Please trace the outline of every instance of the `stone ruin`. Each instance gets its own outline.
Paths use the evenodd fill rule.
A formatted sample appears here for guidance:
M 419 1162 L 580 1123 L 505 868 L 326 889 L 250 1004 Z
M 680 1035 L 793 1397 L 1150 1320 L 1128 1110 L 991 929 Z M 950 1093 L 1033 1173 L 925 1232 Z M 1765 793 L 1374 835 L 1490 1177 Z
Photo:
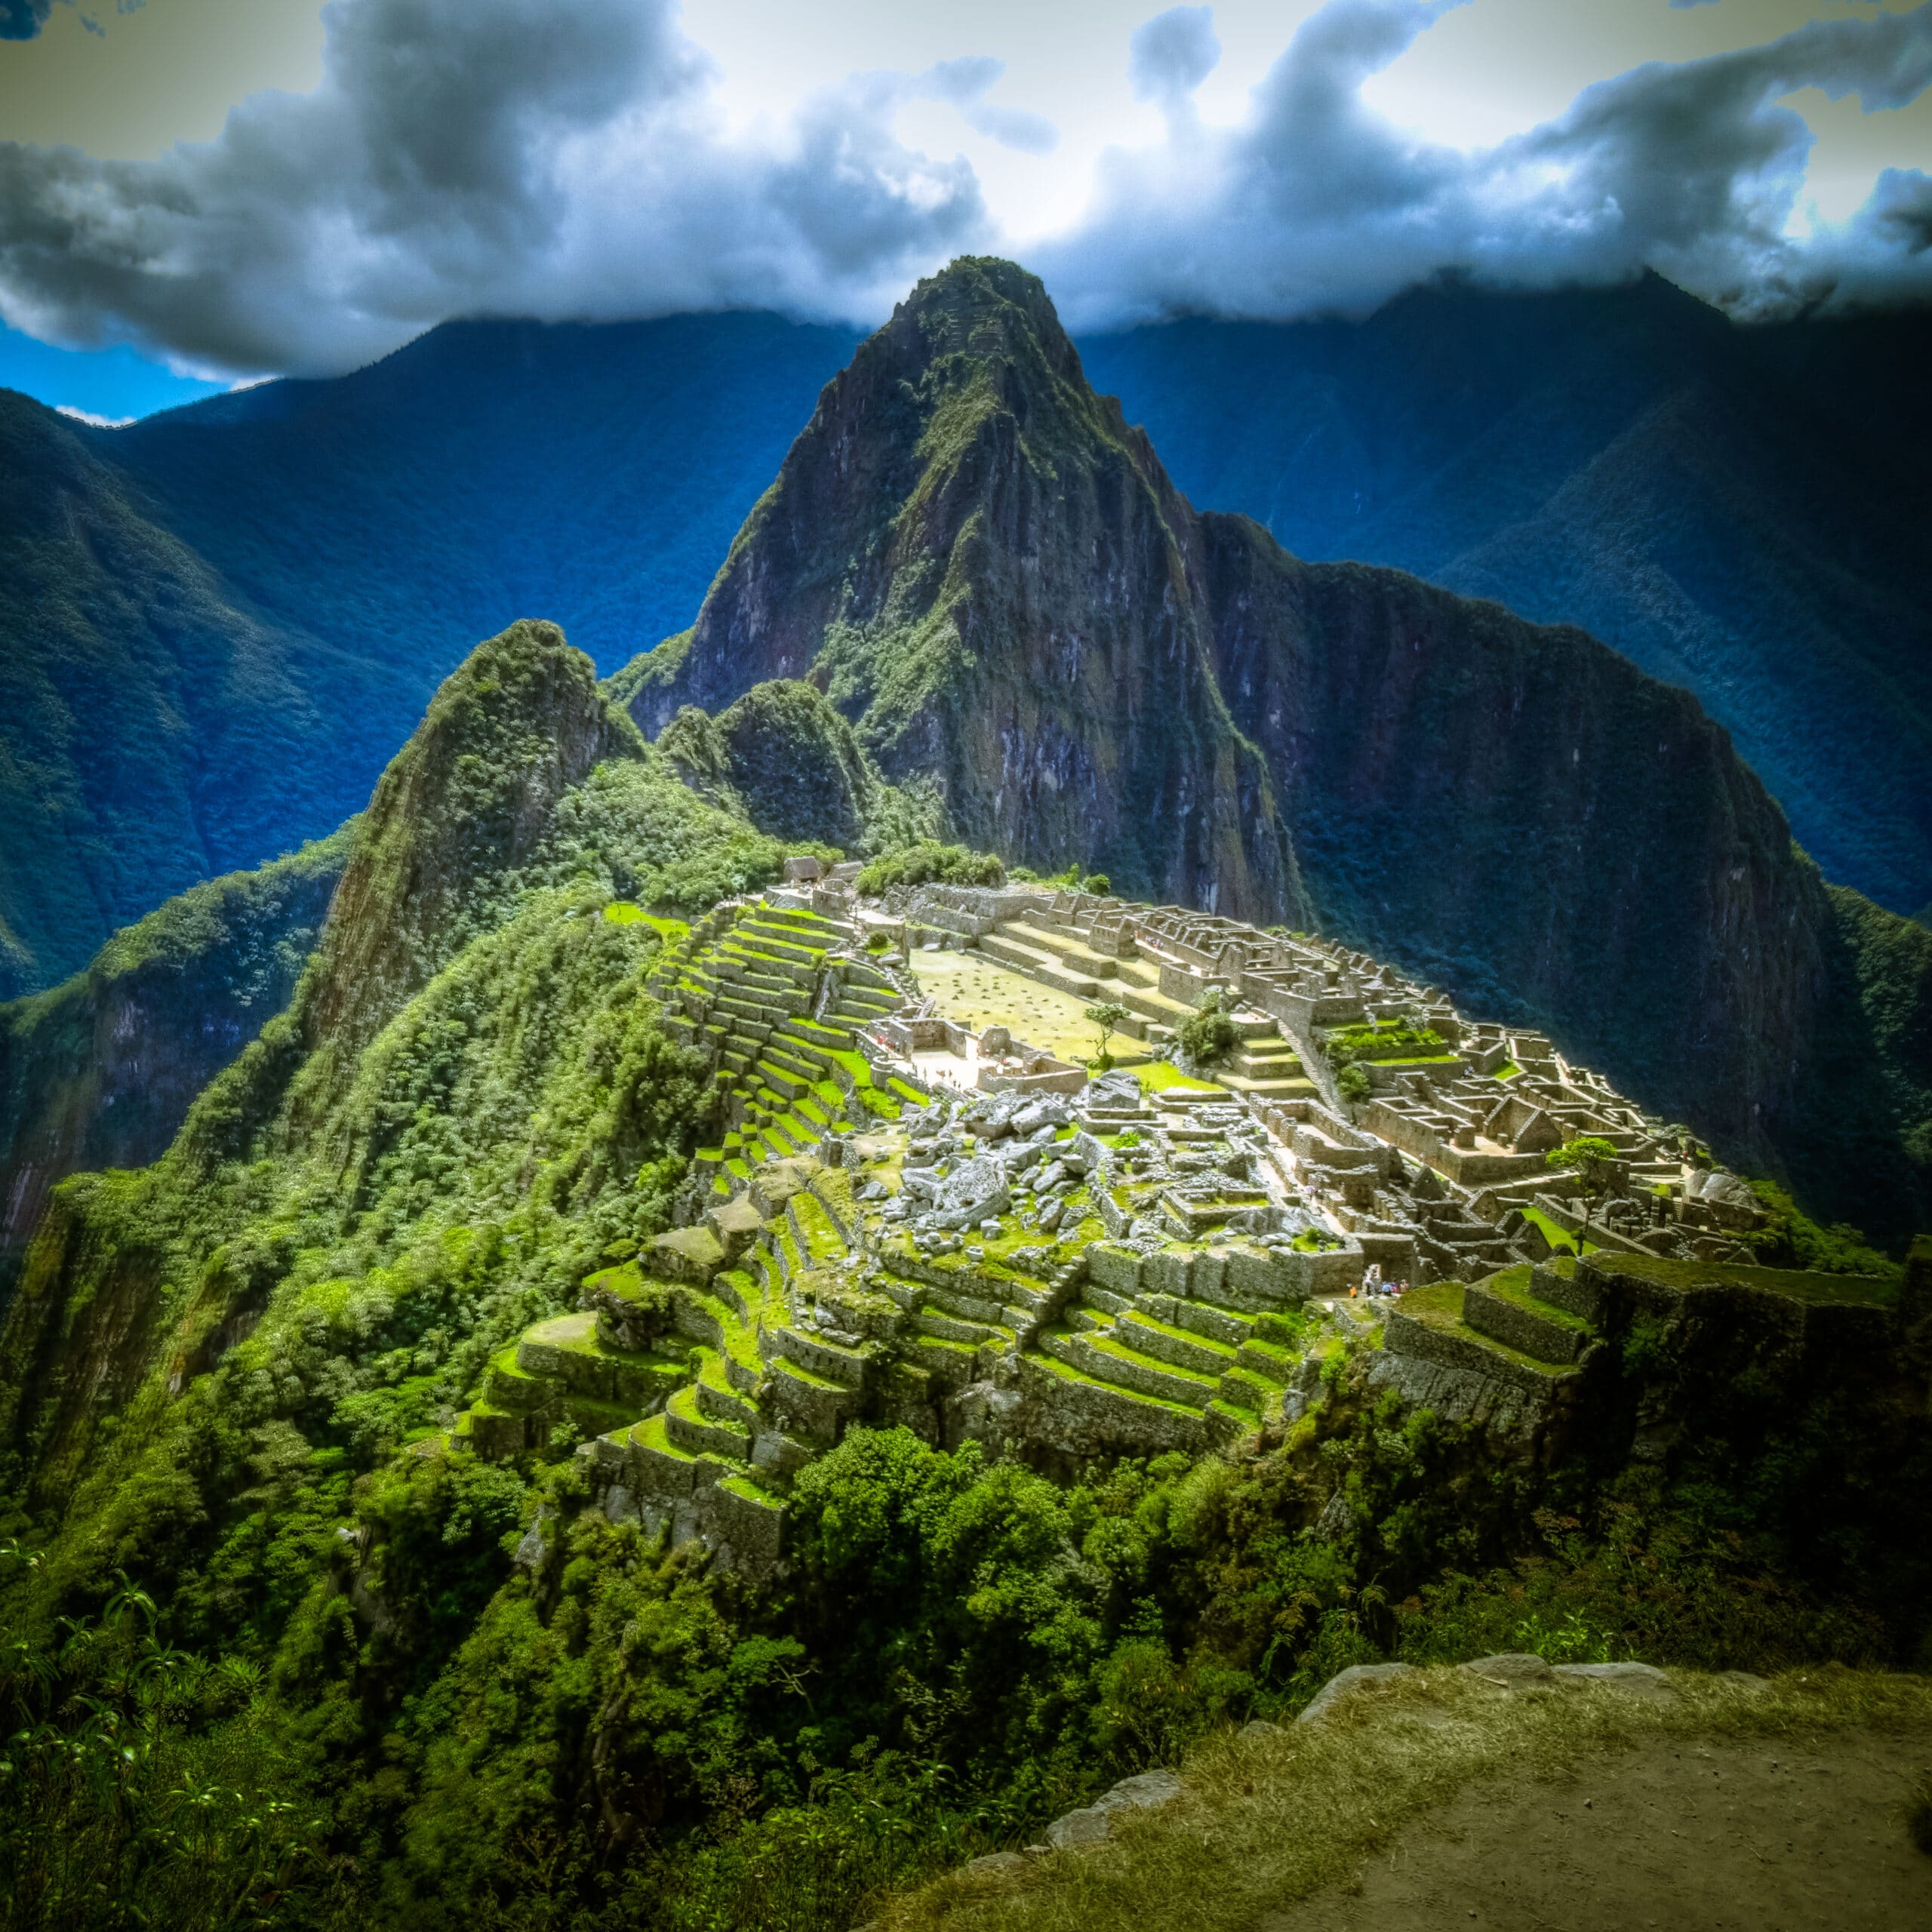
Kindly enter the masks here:
M 968 1036 L 866 942 L 883 915 L 856 900 L 848 878 L 728 903 L 666 943 L 647 981 L 672 1032 L 705 1052 L 714 1072 L 716 1140 L 695 1158 L 679 1226 L 583 1284 L 578 1309 L 539 1324 L 500 1354 L 454 1439 L 487 1456 L 555 1451 L 574 1440 L 606 1513 L 703 1540 L 723 1562 L 760 1574 L 783 1562 L 786 1492 L 795 1472 L 860 1422 L 1071 1467 L 1094 1457 L 1200 1450 L 1293 1424 L 1320 1393 L 1321 1362 L 1339 1346 L 1374 1346 L 1377 1380 L 1531 1447 L 1559 1440 L 1612 1309 L 1718 1279 L 1775 1297 L 1780 1284 L 1738 1244 L 1757 1213 L 1747 1186 L 1686 1158 L 1663 1127 L 1536 1032 L 1464 1020 L 1440 994 L 1349 948 L 1174 908 L 1036 889 L 921 888 L 899 910 L 1023 978 L 1127 1008 L 1126 1037 L 1155 1053 L 1211 991 L 1234 1019 L 1237 1048 L 1208 1078 L 1148 1083 L 1133 1069 L 1042 1084 L 1025 1073 L 955 1091 L 921 1071 Z M 1367 1060 L 1367 1098 L 1340 1099 L 1328 1043 L 1377 1028 L 1427 1049 Z M 1611 1144 L 1613 1198 L 1592 1202 L 1546 1154 L 1583 1134 Z M 983 1066 L 1031 1052 L 993 1027 L 971 1038 Z

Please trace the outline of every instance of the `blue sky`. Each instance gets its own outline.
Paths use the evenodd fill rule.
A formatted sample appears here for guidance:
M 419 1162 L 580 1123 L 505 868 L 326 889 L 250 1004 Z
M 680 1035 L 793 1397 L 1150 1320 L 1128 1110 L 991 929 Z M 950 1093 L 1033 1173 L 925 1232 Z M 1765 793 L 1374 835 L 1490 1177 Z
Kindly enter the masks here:
M 451 316 L 489 314 L 593 320 L 742 306 L 869 326 L 919 276 L 962 251 L 1013 254 L 1041 272 L 1070 325 L 1085 330 L 1195 311 L 1257 318 L 1360 312 L 1444 269 L 1504 287 L 1613 282 L 1653 268 L 1744 318 L 1932 296 L 1932 0 L 1231 0 L 1164 8 L 1132 0 L 0 0 L 0 374 L 49 402 L 118 420 L 269 374 L 332 374 L 370 361 Z
M 177 374 L 124 345 L 95 352 L 72 350 L 42 343 L 11 328 L 0 328 L 0 386 L 23 392 L 47 404 L 113 423 L 138 417 L 220 392 L 228 383 Z

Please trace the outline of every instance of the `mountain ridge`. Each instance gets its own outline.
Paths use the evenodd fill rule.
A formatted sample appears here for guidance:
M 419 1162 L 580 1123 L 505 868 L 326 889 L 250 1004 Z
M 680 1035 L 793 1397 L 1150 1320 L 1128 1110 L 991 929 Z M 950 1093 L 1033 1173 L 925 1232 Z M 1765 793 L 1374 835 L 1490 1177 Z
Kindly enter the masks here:
M 355 811 L 441 678 L 474 642 L 530 611 L 556 619 L 605 669 L 690 623 L 734 531 L 859 336 L 742 312 L 623 325 L 451 324 L 349 377 L 266 384 L 112 430 L 79 424 L 17 397 L 0 408 L 11 471 L 27 492 L 0 566 L 0 615 L 14 639 L 4 755 L 65 801 L 54 827 L 24 808 L 0 846 L 0 995 L 32 990 L 81 968 L 110 932 L 202 876 L 265 862 Z M 1932 589 L 1916 533 L 1932 509 L 1913 451 L 1931 415 L 1924 312 L 1740 328 L 1654 278 L 1619 289 L 1508 295 L 1456 285 L 1414 290 L 1360 323 L 1176 321 L 1081 342 L 1097 387 L 1118 392 L 1194 504 L 1254 514 L 1297 555 L 1391 563 L 1544 620 L 1578 622 L 1651 672 L 1695 688 L 1766 780 L 1827 872 L 1908 915 L 1932 901 L 1932 699 L 1916 666 L 1932 662 Z M 107 578 L 42 512 L 76 463 L 94 479 L 82 527 L 138 525 L 143 564 Z M 125 764 L 97 756 L 96 742 L 149 747 L 146 824 L 128 830 Z M 207 676 L 211 650 L 248 675 Z M 69 665 L 100 667 L 78 692 Z

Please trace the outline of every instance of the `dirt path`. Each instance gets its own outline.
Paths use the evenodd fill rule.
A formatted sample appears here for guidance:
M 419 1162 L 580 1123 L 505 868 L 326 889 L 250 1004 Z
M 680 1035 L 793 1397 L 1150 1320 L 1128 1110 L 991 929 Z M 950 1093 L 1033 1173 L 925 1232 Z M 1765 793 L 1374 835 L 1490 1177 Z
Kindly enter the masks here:
M 1260 1932 L 1425 1932 L 1465 1926 L 1503 1932 L 1927 1932 L 1932 1927 L 1932 1859 L 1912 1846 L 1901 1820 L 1907 1792 L 1932 1766 L 1932 1730 L 1910 1734 L 1826 1735 L 1813 1743 L 1670 1740 L 1593 1760 L 1572 1778 L 1525 1787 L 1475 1787 L 1404 1832 L 1392 1849 L 1364 1865 L 1357 1887 L 1321 1894 L 1262 1919 Z

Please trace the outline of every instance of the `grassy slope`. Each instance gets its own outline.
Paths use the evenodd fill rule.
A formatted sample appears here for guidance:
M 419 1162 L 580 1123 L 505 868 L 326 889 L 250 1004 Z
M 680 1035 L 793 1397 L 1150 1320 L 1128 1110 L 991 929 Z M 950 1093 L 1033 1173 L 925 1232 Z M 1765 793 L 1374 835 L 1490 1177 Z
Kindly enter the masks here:
M 1358 1694 L 1326 1722 L 1254 1737 L 1224 1731 L 1205 1741 L 1183 1766 L 1188 1793 L 1174 1805 L 1128 1819 L 1106 1849 L 1047 1856 L 1014 1871 L 955 1874 L 885 1906 L 875 1922 L 891 1932 L 1097 1932 L 1140 1922 L 1232 1932 L 1327 1887 L 1359 1891 L 1352 1881 L 1369 1857 L 1387 1850 L 1421 1816 L 1480 1780 L 1494 1792 L 1564 1775 L 1644 1746 L 1691 1749 L 1721 1739 L 1789 1759 L 1844 1734 L 1902 1732 L 1921 1742 L 1932 1724 L 1932 1681 L 1868 1673 L 1792 1674 L 1759 1688 L 1685 1672 L 1675 1704 L 1655 1705 L 1611 1690 L 1571 1687 L 1546 1697 L 1506 1694 L 1461 1670 L 1438 1669 Z M 1789 1894 L 1774 1891 L 1752 1903 L 1768 1908 L 1786 1903 Z

